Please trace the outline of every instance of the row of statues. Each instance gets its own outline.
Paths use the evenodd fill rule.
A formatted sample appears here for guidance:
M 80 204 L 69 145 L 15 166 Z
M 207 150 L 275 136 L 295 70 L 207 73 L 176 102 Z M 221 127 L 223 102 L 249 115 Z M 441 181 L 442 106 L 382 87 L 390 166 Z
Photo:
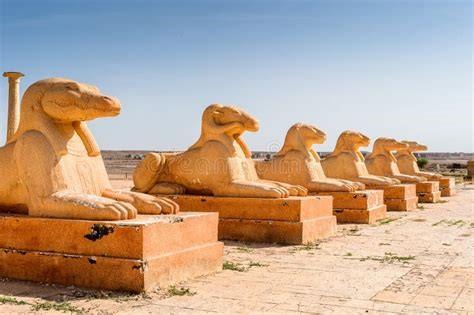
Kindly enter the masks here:
M 251 157 L 251 153 L 247 145 L 241 137 L 245 131 L 258 131 L 259 123 L 254 117 L 242 110 L 231 106 L 212 104 L 205 109 L 202 118 L 201 134 L 197 142 L 184 152 L 176 154 L 164 154 L 150 153 L 137 167 L 134 173 L 135 190 L 152 194 L 169 193 L 173 194 L 184 193 L 220 196 L 253 197 L 268 198 L 283 198 L 296 195 L 306 195 L 307 191 L 304 187 L 287 183 L 259 178 L 255 168 L 255 163 Z
M 333 152 L 322 160 L 312 146 L 326 142 L 326 134 L 314 126 L 298 123 L 289 128 L 282 149 L 272 159 L 253 161 L 250 151 L 242 136 L 245 131 L 256 132 L 259 128 L 258 120 L 239 108 L 215 104 L 209 106 L 204 110 L 200 138 L 184 152 L 174 154 L 150 153 L 139 163 L 133 174 L 134 188 L 130 191 L 113 189 L 108 178 L 99 148 L 85 122 L 96 118 L 117 116 L 122 106 L 117 99 L 103 95 L 95 86 L 59 78 L 40 80 L 31 85 L 22 97 L 19 123 L 4 147 L 0 147 L 0 209 L 45 217 L 100 220 L 118 220 L 135 218 L 137 214 L 173 214 L 179 211 L 178 204 L 162 195 L 191 194 L 221 196 L 270 198 L 285 198 L 291 196 L 304 196 L 309 193 L 344 191 L 349 192 L 369 188 L 377 188 L 400 183 L 412 183 L 438 178 L 438 175 L 419 171 L 413 152 L 427 150 L 426 146 L 410 141 L 400 142 L 386 137 L 375 140 L 373 151 L 365 160 L 359 148 L 369 146 L 370 138 L 360 133 L 347 130 L 341 134 Z
M 269 160 L 252 160 L 247 146 L 241 138 L 243 131 L 255 129 L 243 127 L 250 116 L 246 113 L 233 107 L 213 104 L 205 110 L 202 121 L 203 131 L 198 142 L 182 153 L 172 154 L 150 153 L 136 168 L 134 174 L 135 190 L 150 194 L 196 194 L 235 197 L 256 197 L 265 198 L 272 197 L 303 196 L 309 193 L 345 191 L 349 192 L 369 188 L 374 189 L 396 184 L 422 182 L 438 175 L 419 171 L 413 152 L 425 150 L 427 148 L 413 141 L 399 142 L 390 138 L 380 138 L 375 141 L 373 152 L 364 158 L 359 148 L 369 146 L 370 138 L 358 132 L 345 131 L 339 136 L 334 151 L 322 160 L 313 148 L 314 144 L 325 143 L 326 133 L 308 124 L 297 123 L 288 130 L 282 149 Z M 221 124 L 206 112 L 219 108 L 227 123 Z M 212 138 L 206 136 L 209 124 L 221 132 L 215 132 Z M 226 129 L 223 125 L 236 124 L 242 126 Z M 254 118 L 251 126 L 259 125 Z M 392 154 L 395 149 L 399 160 Z M 226 117 L 226 112 L 233 113 Z M 282 195 L 281 190 L 286 190 Z M 400 168 L 404 170 L 402 174 Z

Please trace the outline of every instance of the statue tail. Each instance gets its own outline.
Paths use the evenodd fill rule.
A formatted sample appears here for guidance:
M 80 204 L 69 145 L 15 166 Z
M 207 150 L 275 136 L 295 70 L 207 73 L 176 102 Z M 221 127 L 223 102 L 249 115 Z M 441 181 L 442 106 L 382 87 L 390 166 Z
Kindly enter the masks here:
M 166 158 L 165 154 L 159 153 L 148 153 L 145 157 L 137 166 L 134 171 L 133 176 L 134 186 L 133 191 L 141 192 L 146 193 L 151 190 L 154 186 L 164 168 L 166 162 Z

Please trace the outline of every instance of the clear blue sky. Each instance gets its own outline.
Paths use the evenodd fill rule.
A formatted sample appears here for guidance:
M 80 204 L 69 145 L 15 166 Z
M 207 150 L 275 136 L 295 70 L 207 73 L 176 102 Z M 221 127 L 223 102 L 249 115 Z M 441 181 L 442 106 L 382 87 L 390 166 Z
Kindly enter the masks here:
M 119 117 L 96 120 L 90 124 L 102 149 L 144 149 L 163 150 L 186 149 L 199 136 L 201 112 L 207 105 L 216 102 L 241 106 L 261 121 L 261 131 L 244 136 L 253 150 L 277 149 L 290 125 L 299 121 L 313 124 L 328 133 L 328 142 L 316 149 L 332 150 L 339 133 L 346 129 L 362 131 L 374 139 L 381 136 L 418 140 L 429 145 L 431 151 L 473 151 L 472 64 L 472 1 L 323 1 L 273 0 L 103 1 L 1 0 L 0 71 L 22 71 L 27 75 L 22 84 L 22 90 L 38 79 L 56 76 L 65 77 L 93 84 L 122 101 L 123 111 Z M 6 80 L 0 79 L 0 138 L 5 140 L 6 118 Z

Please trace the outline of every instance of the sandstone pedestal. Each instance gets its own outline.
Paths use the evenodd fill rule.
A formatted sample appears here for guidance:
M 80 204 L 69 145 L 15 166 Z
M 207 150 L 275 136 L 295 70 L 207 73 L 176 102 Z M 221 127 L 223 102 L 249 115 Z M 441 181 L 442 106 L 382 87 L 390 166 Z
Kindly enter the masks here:
M 439 185 L 442 197 L 449 197 L 455 195 L 456 192 L 455 187 L 455 179 L 452 177 L 444 177 L 439 180 Z
M 219 212 L 219 239 L 249 242 L 277 243 L 282 244 L 303 244 L 334 235 L 336 231 L 336 220 L 332 212 L 332 198 L 328 196 L 294 197 L 284 198 L 249 198 L 182 195 L 169 196 L 180 205 L 180 211 Z
M 418 183 L 416 185 L 416 190 L 418 198 L 419 203 L 435 203 L 439 201 L 441 196 L 441 192 L 439 190 L 439 182 L 435 181 L 428 181 L 424 182 Z
M 100 289 L 140 292 L 156 286 L 164 286 L 191 278 L 219 271 L 222 267 L 223 244 L 217 241 L 217 230 L 218 216 L 214 213 L 185 213 L 178 215 L 161 216 L 139 215 L 136 219 L 120 221 L 97 221 L 38 218 L 19 215 L 0 215 L 0 277 Z
M 418 199 L 416 191 L 416 184 L 399 184 L 397 185 L 388 186 L 377 188 L 378 189 L 382 189 L 384 192 L 384 202 L 387 206 L 387 210 L 392 211 L 411 211 L 417 209 Z
M 319 195 L 331 195 L 333 199 L 334 214 L 337 218 L 337 223 L 354 223 L 371 224 L 386 217 L 387 208 L 384 204 L 383 190 L 362 190 L 364 191 L 348 192 L 327 192 L 319 193 Z

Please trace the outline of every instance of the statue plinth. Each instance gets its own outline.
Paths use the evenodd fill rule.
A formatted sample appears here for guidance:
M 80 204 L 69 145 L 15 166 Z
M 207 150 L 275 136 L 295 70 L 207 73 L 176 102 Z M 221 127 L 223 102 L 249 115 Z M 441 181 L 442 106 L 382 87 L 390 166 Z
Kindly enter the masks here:
M 188 195 L 173 195 L 168 197 L 180 205 L 180 211 L 219 212 L 219 239 L 249 242 L 272 243 L 295 245 L 303 244 L 334 235 L 336 231 L 336 219 L 333 215 L 331 196 L 318 196 L 279 198 L 257 198 L 223 197 Z
M 319 192 L 318 195 L 329 195 L 333 197 L 334 201 L 333 205 L 334 209 L 333 213 L 337 218 L 337 223 L 348 223 L 371 224 L 386 217 L 386 212 L 387 208 L 384 204 L 383 190 L 361 190 L 363 191 L 349 192 Z
M 418 197 L 418 201 L 421 203 L 435 203 L 439 201 L 441 197 L 441 192 L 439 189 L 439 182 L 437 181 L 428 181 L 424 182 L 418 183 L 416 185 L 416 192 Z
M 136 219 L 120 221 L 100 221 L 39 218 L 21 215 L 0 215 L 0 277 L 99 289 L 139 292 L 158 286 L 163 286 L 219 271 L 222 267 L 223 244 L 217 241 L 217 229 L 218 216 L 214 213 L 185 213 L 177 215 L 139 215 Z
M 395 185 L 381 187 L 373 187 L 384 191 L 384 202 L 386 205 L 388 211 L 412 211 L 417 209 L 418 203 L 418 198 L 416 192 L 416 184 L 399 184 Z
M 441 196 L 444 197 L 448 197 L 452 196 L 456 194 L 455 183 L 455 178 L 451 177 L 442 177 L 442 178 L 438 180 L 441 193 Z

